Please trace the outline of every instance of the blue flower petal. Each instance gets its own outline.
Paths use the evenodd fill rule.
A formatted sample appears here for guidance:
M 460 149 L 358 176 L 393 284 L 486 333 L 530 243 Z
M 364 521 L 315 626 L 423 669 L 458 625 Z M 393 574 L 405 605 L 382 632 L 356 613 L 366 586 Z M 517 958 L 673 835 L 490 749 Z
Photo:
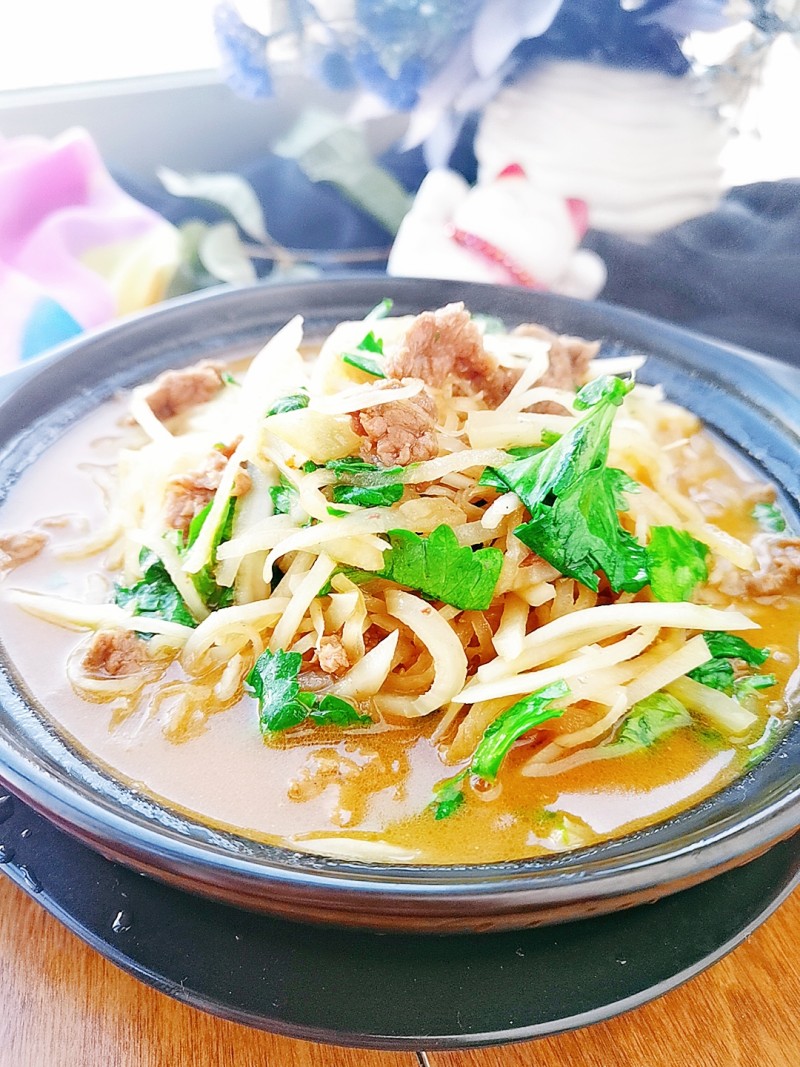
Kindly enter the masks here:
M 223 74 L 227 82 L 236 93 L 248 99 L 258 99 L 273 96 L 273 85 L 266 57 L 267 37 L 243 22 L 237 11 L 228 0 L 224 0 L 214 9 L 214 30 L 221 57 Z

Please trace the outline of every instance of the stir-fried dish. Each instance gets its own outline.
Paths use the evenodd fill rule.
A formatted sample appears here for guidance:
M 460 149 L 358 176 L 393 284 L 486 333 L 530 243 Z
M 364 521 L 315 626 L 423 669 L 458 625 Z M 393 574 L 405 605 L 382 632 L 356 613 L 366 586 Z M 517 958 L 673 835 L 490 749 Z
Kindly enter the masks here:
M 600 345 L 526 324 L 512 330 L 455 304 L 413 317 L 393 317 L 387 300 L 362 321 L 341 323 L 313 354 L 295 317 L 251 360 L 209 361 L 163 374 L 84 420 L 39 459 L 11 492 L 2 512 L 3 642 L 26 684 L 74 742 L 135 787 L 211 824 L 306 851 L 388 861 L 451 863 L 508 859 L 579 847 L 661 820 L 726 785 L 767 754 L 785 718 L 797 656 L 800 542 L 789 534 L 774 493 L 703 432 L 696 417 L 634 379 L 643 357 L 597 358 Z

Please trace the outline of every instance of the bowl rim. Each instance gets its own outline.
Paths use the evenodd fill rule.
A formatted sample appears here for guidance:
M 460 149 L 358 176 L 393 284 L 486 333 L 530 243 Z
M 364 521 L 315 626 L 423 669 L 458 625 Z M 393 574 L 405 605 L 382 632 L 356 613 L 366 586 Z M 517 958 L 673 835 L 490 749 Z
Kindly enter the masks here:
M 166 871 L 189 873 L 201 891 L 228 884 L 261 894 L 266 887 L 345 894 L 355 906 L 366 897 L 392 898 L 398 903 L 490 902 L 499 910 L 529 904 L 612 897 L 694 876 L 701 867 L 709 876 L 758 853 L 794 832 L 800 825 L 800 779 L 757 806 L 746 817 L 713 831 L 698 830 L 671 848 L 648 843 L 648 829 L 618 840 L 639 839 L 643 846 L 621 860 L 607 843 L 558 855 L 555 862 L 532 859 L 491 864 L 421 865 L 370 863 L 296 852 L 277 846 L 261 846 L 275 858 L 250 858 L 169 832 L 162 824 L 147 824 L 113 808 L 108 797 L 97 796 L 58 776 L 0 729 L 0 779 L 36 809 L 88 843 L 157 874 Z M 220 288 L 187 296 L 80 336 L 17 375 L 14 390 L 0 404 L 0 423 L 10 415 L 18 430 L 24 427 L 25 398 L 42 381 L 68 385 L 71 361 L 123 340 L 134 343 L 137 335 L 174 333 L 201 308 L 225 320 L 240 303 L 265 316 L 265 307 L 287 295 L 335 318 L 336 306 L 370 306 L 389 290 L 423 306 L 411 293 L 449 293 L 451 298 L 511 294 L 519 300 L 520 290 L 463 283 L 351 274 L 319 281 Z M 790 434 L 800 457 L 800 406 L 798 373 L 771 359 L 729 346 L 631 311 L 598 302 L 589 303 L 548 294 L 526 294 L 533 314 L 551 321 L 574 318 L 579 311 L 636 342 L 654 335 L 684 358 L 682 373 L 697 371 L 698 353 L 705 359 L 703 374 L 771 421 Z M 144 378 L 145 363 L 128 367 L 127 378 Z M 799 500 L 795 487 L 790 495 L 796 508 Z M 204 354 L 191 345 L 195 360 Z

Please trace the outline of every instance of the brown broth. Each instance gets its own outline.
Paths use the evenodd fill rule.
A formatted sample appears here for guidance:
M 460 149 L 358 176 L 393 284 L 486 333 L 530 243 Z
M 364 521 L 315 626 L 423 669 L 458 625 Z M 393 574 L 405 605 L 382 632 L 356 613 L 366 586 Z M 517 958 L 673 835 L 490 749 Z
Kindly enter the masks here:
M 772 605 L 744 602 L 740 606 L 763 626 L 756 640 L 779 654 L 766 667 L 778 676 L 779 685 L 760 698 L 759 723 L 737 748 L 701 726 L 671 734 L 651 750 L 580 767 L 556 777 L 530 780 L 517 773 L 526 756 L 525 746 L 514 749 L 504 767 L 500 785 L 484 798 L 470 790 L 463 809 L 450 819 L 435 821 L 429 809 L 434 784 L 453 773 L 429 739 L 436 716 L 393 729 L 381 726 L 345 735 L 332 729 L 267 745 L 260 736 L 254 702 L 247 697 L 230 710 L 211 716 L 200 735 L 178 745 L 166 739 L 157 720 L 140 711 L 115 726 L 109 705 L 84 702 L 73 691 L 64 672 L 67 656 L 85 636 L 36 619 L 0 598 L 0 632 L 5 650 L 32 696 L 52 715 L 60 730 L 80 749 L 143 792 L 212 826 L 232 829 L 254 839 L 293 844 L 314 852 L 314 839 L 338 835 L 383 841 L 401 848 L 413 862 L 455 863 L 505 860 L 598 841 L 659 821 L 711 794 L 739 775 L 771 712 L 780 714 L 783 704 L 777 699 L 796 664 L 800 603 L 795 598 Z M 79 515 L 94 530 L 104 517 L 103 499 L 86 464 L 111 464 L 122 404 L 109 403 L 69 432 L 14 486 L 0 515 L 4 530 L 26 530 L 49 516 Z M 39 556 L 10 573 L 3 586 L 42 590 L 75 599 L 105 600 L 114 575 L 102 574 L 102 556 L 70 561 L 58 559 L 54 551 L 77 538 L 74 523 L 66 527 L 49 526 L 50 542 Z M 749 540 L 756 531 L 744 490 L 752 484 L 717 452 L 704 449 L 704 464 L 737 500 L 713 520 L 727 531 Z

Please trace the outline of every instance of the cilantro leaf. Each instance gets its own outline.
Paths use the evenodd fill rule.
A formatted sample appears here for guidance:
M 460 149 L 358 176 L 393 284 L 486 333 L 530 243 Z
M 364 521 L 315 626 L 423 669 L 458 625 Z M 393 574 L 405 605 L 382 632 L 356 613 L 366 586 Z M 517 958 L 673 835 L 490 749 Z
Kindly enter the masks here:
M 434 800 L 431 806 L 436 820 L 447 818 L 460 808 L 464 800 L 463 790 L 468 777 L 473 775 L 488 782 L 495 782 L 501 763 L 517 739 L 545 721 L 562 715 L 564 710 L 550 707 L 551 701 L 567 694 L 569 690 L 565 682 L 561 680 L 542 688 L 518 701 L 503 712 L 486 728 L 468 767 L 457 774 L 436 784 L 434 788 Z
M 343 362 L 352 366 L 374 377 L 384 379 L 386 375 L 374 359 L 354 353 L 347 353 L 342 356 Z
M 298 700 L 300 689 L 298 678 L 302 656 L 298 653 L 279 650 L 274 653 L 267 650 L 259 656 L 245 680 L 259 703 L 259 719 L 262 732 L 272 732 L 289 728 L 302 722 L 308 714 L 308 708 Z
M 343 353 L 342 361 L 378 378 L 386 378 L 385 374 L 376 360 L 362 354 L 366 351 L 383 356 L 383 341 L 377 338 L 371 330 L 358 345 L 355 353 Z
M 708 546 L 692 537 L 689 533 L 679 530 L 672 526 L 651 527 L 650 538 L 646 551 L 646 569 L 653 596 L 660 601 L 676 602 L 689 600 L 697 584 L 704 582 L 708 579 L 707 557 Z
M 225 385 L 236 386 L 240 386 L 241 384 L 231 373 L 227 371 L 223 371 L 220 376 L 222 381 Z
M 333 589 L 332 582 L 332 578 L 338 574 L 342 574 L 355 584 L 360 585 L 371 580 L 381 577 L 380 573 L 363 571 L 357 568 L 342 566 L 335 569 L 332 576 L 322 587 L 317 594 L 318 597 L 330 595 Z
M 562 679 L 538 690 L 518 701 L 499 715 L 486 729 L 469 766 L 471 773 L 491 783 L 496 779 L 501 763 L 516 740 L 523 735 L 547 720 L 561 716 L 564 710 L 550 707 L 552 701 L 568 694 L 568 686 Z
M 278 399 L 272 407 L 267 411 L 267 417 L 286 412 L 303 409 L 308 407 L 310 399 L 308 394 L 304 391 L 302 392 L 285 396 Z
M 560 571 L 596 590 L 599 584 L 596 571 L 603 571 L 614 590 L 638 591 L 647 581 L 644 548 L 620 525 L 617 512 L 625 507 L 624 494 L 635 490 L 636 484 L 622 472 L 606 467 L 611 429 L 615 413 L 634 383 L 605 375 L 584 386 L 576 396 L 575 407 L 588 413 L 560 438 L 537 453 L 497 469 L 500 479 L 522 500 L 532 518 L 514 531 L 516 536 Z
M 766 503 L 762 502 L 755 505 L 752 510 L 751 515 L 763 530 L 770 532 L 783 532 L 786 528 L 786 521 L 779 507 L 773 503 Z
M 624 749 L 626 753 L 650 747 L 659 739 L 677 729 L 691 724 L 692 717 L 682 703 L 668 693 L 657 692 L 635 704 L 628 715 L 623 721 L 615 739 L 605 747 L 609 748 Z
M 382 486 L 368 487 L 342 484 L 333 486 L 333 502 L 357 505 L 363 507 L 388 506 L 400 500 L 403 494 L 404 488 L 401 483 L 392 483 Z
M 139 560 L 143 570 L 143 577 L 130 587 L 116 585 L 115 590 L 115 602 L 118 606 L 130 608 L 134 615 L 156 618 L 196 628 L 197 624 L 159 557 L 147 549 L 142 549 Z
M 403 529 L 390 530 L 387 535 L 392 548 L 384 554 L 384 567 L 377 575 L 417 590 L 427 596 L 466 610 L 485 610 L 490 605 L 502 566 L 503 554 L 498 548 L 484 548 L 474 551 L 468 546 L 460 546 L 451 528 L 440 524 L 427 538 Z
M 298 678 L 302 657 L 295 652 L 264 650 L 245 679 L 251 693 L 259 702 L 259 722 L 262 734 L 281 732 L 303 724 L 307 721 L 318 726 L 344 726 L 371 724 L 371 717 L 360 713 L 347 702 L 330 694 L 320 698 L 316 694 L 301 690 Z

